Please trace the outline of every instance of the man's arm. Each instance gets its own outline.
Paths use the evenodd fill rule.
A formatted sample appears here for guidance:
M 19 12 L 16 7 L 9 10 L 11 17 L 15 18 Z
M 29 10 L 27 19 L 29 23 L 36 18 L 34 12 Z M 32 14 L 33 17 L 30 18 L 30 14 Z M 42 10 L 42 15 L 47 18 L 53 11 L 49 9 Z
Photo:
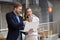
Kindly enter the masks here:
M 12 28 L 17 29 L 20 27 L 20 23 L 18 23 L 14 20 L 12 16 L 14 16 L 10 14 L 6 14 L 6 19 L 8 24 L 12 25 Z

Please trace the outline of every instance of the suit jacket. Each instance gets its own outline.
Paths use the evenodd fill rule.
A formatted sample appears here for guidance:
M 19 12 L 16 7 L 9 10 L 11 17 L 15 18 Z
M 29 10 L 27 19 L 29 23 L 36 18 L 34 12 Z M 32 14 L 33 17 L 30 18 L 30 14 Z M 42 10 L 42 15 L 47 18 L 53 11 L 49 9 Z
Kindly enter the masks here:
M 22 40 L 22 34 L 19 30 L 23 30 L 24 29 L 23 25 L 24 26 L 23 22 L 23 18 L 20 16 L 19 15 L 20 23 L 18 21 L 15 14 L 13 13 L 15 12 L 10 12 L 6 14 L 6 18 L 8 26 L 8 31 L 7 40 L 16 40 L 18 38 L 19 32 L 20 32 L 21 38 L 20 39 Z

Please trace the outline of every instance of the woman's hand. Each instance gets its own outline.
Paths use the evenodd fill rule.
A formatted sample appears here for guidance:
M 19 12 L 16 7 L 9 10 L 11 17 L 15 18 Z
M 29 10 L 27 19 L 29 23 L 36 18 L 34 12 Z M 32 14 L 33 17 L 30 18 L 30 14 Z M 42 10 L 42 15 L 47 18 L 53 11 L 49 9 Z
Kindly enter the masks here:
M 32 22 L 32 19 L 28 19 L 28 22 Z
M 33 18 L 34 17 L 28 16 L 27 20 L 28 22 L 32 22 Z
M 28 34 L 32 34 L 30 33 L 34 32 L 33 29 L 30 29 L 28 32 Z

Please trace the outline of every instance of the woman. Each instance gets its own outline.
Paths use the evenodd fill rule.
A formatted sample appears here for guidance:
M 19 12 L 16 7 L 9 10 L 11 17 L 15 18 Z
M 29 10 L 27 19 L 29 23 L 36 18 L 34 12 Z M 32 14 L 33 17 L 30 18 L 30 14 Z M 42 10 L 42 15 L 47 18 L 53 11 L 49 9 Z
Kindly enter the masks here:
M 37 28 L 39 27 L 35 25 L 39 25 L 39 18 L 38 17 L 32 14 L 32 11 L 31 8 L 28 8 L 25 10 L 25 25 L 27 28 L 26 30 L 28 30 L 31 26 L 33 31 L 34 31 L 30 33 L 29 31 L 28 35 L 25 36 L 25 40 L 38 40 L 38 36 L 37 35 L 39 34 L 37 33 Z M 32 26 L 34 26 L 33 28 Z M 38 24 L 35 24 L 38 23 Z M 34 25 L 33 25 L 34 24 Z

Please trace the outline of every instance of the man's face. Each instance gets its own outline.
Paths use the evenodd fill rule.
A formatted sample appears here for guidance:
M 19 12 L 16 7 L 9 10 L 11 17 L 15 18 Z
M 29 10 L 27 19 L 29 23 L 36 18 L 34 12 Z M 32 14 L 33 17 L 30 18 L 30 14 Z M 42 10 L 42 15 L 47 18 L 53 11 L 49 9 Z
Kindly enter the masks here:
M 20 14 L 18 13 L 22 12 L 22 7 L 18 7 L 16 8 L 15 9 L 17 14 Z

